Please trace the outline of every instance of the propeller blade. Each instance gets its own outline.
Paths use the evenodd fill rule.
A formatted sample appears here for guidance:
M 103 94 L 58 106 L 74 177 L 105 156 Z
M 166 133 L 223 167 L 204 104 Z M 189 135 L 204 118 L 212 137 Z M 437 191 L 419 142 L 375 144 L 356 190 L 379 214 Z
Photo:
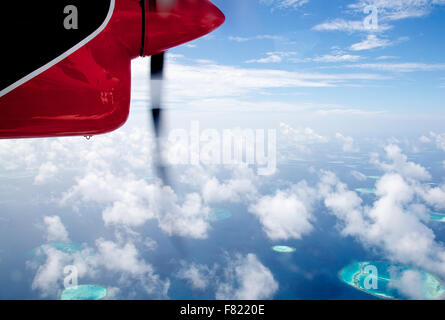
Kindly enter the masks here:
M 164 72 L 165 52 L 164 52 L 151 56 L 150 80 L 152 105 L 151 108 L 151 115 L 155 132 L 156 148 L 156 154 L 155 163 L 158 175 L 164 185 L 167 185 L 167 175 L 165 167 L 162 162 L 161 135 L 162 137 L 162 118 L 163 114 L 162 109 L 162 98 L 163 84 Z
M 162 114 L 161 105 L 162 94 L 163 84 L 164 68 L 165 52 L 151 56 L 151 68 L 150 72 L 151 82 L 151 91 L 152 107 L 151 111 L 155 132 L 156 138 L 159 138 L 161 131 L 161 119 Z
M 163 113 L 162 104 L 163 79 L 164 75 L 165 52 L 164 52 L 151 56 L 151 67 L 150 71 L 151 85 L 151 98 L 152 102 L 151 111 L 152 119 L 155 133 L 156 145 L 155 165 L 158 177 L 161 179 L 163 186 L 170 186 L 166 168 L 163 163 L 161 145 Z M 175 237 L 170 237 L 171 243 L 182 256 L 187 257 L 188 255 L 187 249 L 181 238 Z M 161 191 L 160 199 L 161 207 L 161 214 L 165 214 L 165 206 L 164 201 L 167 201 L 164 196 L 162 189 Z

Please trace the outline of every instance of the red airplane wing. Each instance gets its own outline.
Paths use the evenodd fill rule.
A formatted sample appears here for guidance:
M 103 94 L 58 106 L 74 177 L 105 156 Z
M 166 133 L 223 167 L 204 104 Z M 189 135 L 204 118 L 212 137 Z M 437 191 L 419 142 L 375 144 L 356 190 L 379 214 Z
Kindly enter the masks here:
M 6 48 L 10 47 L 10 57 L 3 59 L 3 63 L 9 63 L 8 68 L 4 67 L 0 87 L 0 138 L 15 138 L 84 135 L 94 135 L 108 132 L 116 129 L 125 123 L 129 113 L 131 82 L 130 62 L 136 57 L 153 55 L 202 36 L 214 30 L 224 22 L 224 16 L 209 0 L 123 0 L 59 0 L 47 1 L 45 6 L 36 7 L 33 14 L 25 15 L 26 24 L 21 26 L 36 28 L 27 35 L 32 41 L 27 42 L 21 38 L 16 47 L 18 34 L 7 37 Z M 67 5 L 76 6 L 79 21 L 67 21 L 72 26 L 77 24 L 77 28 L 66 29 L 65 21 L 74 11 L 64 11 Z M 3 21 L 8 21 L 2 8 Z M 2 27 L 3 33 L 8 30 Z M 27 62 L 17 67 L 23 61 Z

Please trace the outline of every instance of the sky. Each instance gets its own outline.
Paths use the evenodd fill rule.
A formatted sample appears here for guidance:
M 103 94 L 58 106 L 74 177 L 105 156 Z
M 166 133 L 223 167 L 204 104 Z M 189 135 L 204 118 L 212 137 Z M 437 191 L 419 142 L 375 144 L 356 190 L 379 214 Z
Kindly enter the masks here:
M 332 130 L 333 122 L 356 131 L 359 122 L 363 130 L 373 130 L 377 125 L 388 131 L 409 133 L 416 130 L 439 129 L 443 121 L 444 81 L 445 65 L 443 59 L 444 43 L 442 37 L 445 10 L 444 1 L 371 1 L 377 18 L 375 22 L 368 19 L 372 12 L 364 13 L 366 6 L 364 1 L 267 1 L 247 0 L 243 1 L 214 1 L 226 16 L 226 23 L 211 35 L 187 45 L 170 50 L 175 60 L 169 67 L 169 79 L 174 87 L 169 94 L 172 107 L 181 108 L 189 105 L 206 109 L 233 109 L 239 111 L 260 106 L 267 111 L 271 108 L 276 112 L 287 112 L 300 121 L 307 121 Z M 192 100 L 184 106 L 177 103 L 175 96 L 180 94 L 187 90 L 187 97 Z M 191 74 L 193 81 L 188 81 L 186 72 L 195 70 L 200 66 L 203 83 Z M 188 89 L 192 85 L 200 94 L 193 95 L 194 91 Z
M 154 170 L 155 145 L 146 109 L 150 104 L 147 74 L 149 58 L 138 58 L 132 62 L 132 95 L 129 120 L 115 132 L 86 139 L 82 137 L 0 140 L 0 299 L 58 299 L 65 285 L 66 266 L 75 266 L 80 283 L 102 285 L 108 289 L 108 299 L 366 299 L 376 298 L 342 284 L 337 273 L 350 262 L 375 260 L 406 265 L 445 279 L 445 227 L 429 218 L 431 212 L 445 213 L 445 139 L 443 102 L 445 97 L 445 69 L 444 48 L 445 0 L 320 1 L 316 0 L 214 0 L 227 17 L 224 25 L 208 36 L 168 51 L 164 103 L 166 108 L 164 145 L 170 184 L 164 185 Z M 242 142 L 242 161 L 223 162 L 226 154 L 238 150 L 224 147 L 224 131 L 237 129 L 252 134 L 254 145 Z M 408 274 L 392 285 L 411 299 L 419 298 L 419 274 Z M 292 254 L 279 254 L 270 249 L 277 244 L 296 248 Z M 74 253 L 58 250 L 53 243 L 77 243 Z M 216 208 L 231 212 L 230 217 L 216 222 L 212 213 Z M 247 163 L 247 154 L 253 155 L 254 163 Z

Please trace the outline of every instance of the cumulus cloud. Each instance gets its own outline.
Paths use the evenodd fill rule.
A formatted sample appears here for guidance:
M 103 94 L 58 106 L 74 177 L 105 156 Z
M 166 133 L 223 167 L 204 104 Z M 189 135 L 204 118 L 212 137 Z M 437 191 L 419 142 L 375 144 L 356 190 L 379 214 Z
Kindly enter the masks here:
M 431 139 L 423 135 L 423 137 L 422 135 L 419 139 L 420 142 L 425 143 L 430 143 L 431 141 Z
M 42 164 L 39 169 L 38 173 L 34 180 L 35 185 L 36 184 L 42 184 L 46 183 L 49 179 L 53 178 L 57 173 L 58 172 L 58 168 L 52 163 L 51 162 L 47 162 L 47 163 Z
M 203 185 L 203 195 L 204 199 L 208 202 L 214 203 L 227 202 L 240 202 L 243 195 L 252 195 L 256 193 L 256 188 L 251 180 L 245 179 L 232 179 L 225 183 L 221 183 L 214 177 Z
M 343 134 L 337 133 L 336 132 L 336 137 L 343 145 L 342 147 L 344 152 L 359 152 L 359 148 L 354 144 L 354 140 L 352 137 L 346 136 L 341 135 Z
M 424 284 L 423 275 L 419 271 L 413 270 L 407 270 L 400 273 L 402 274 L 397 276 L 397 280 L 392 280 L 389 285 L 391 287 L 396 289 L 404 296 L 414 300 L 424 300 L 425 298 L 423 292 L 424 288 Z M 393 275 L 390 276 L 393 278 Z
M 33 280 L 31 288 L 40 292 L 43 297 L 55 296 L 61 289 L 61 284 L 64 276 L 63 271 L 65 266 L 71 264 L 71 259 L 67 254 L 49 246 L 42 246 L 42 252 L 46 257 L 45 263 L 39 266 L 31 263 L 27 264 L 33 268 L 37 268 L 37 270 Z
M 431 131 L 430 136 L 433 138 L 438 149 L 445 151 L 445 133 L 439 134 L 437 134 Z
M 432 267 L 430 256 L 434 255 L 436 259 L 436 268 L 444 262 L 441 256 L 445 253 L 435 241 L 434 232 L 422 223 L 422 217 L 426 217 L 426 209 L 419 204 L 414 205 L 414 189 L 398 174 L 386 174 L 376 185 L 378 199 L 371 208 L 363 206 L 360 199 L 355 192 L 349 191 L 345 185 L 338 181 L 331 185 L 332 189 L 325 195 L 325 205 L 342 223 L 341 234 L 358 237 L 366 246 L 378 247 L 383 250 L 388 258 L 399 262 Z
M 216 299 L 225 300 L 252 300 L 271 299 L 278 289 L 279 286 L 269 269 L 262 264 L 258 259 L 255 254 L 250 253 L 245 256 L 238 255 L 232 260 L 228 264 L 224 271 L 224 280 L 218 284 L 218 287 L 216 293 Z
M 78 181 L 63 197 L 62 203 L 91 202 L 106 205 L 101 214 L 106 225 L 134 227 L 140 226 L 152 219 L 157 219 L 160 228 L 170 235 L 188 236 L 195 238 L 206 238 L 210 226 L 207 220 L 209 208 L 204 205 L 199 194 L 193 193 L 185 195 L 183 201 L 178 197 L 172 188 L 157 183 L 151 184 L 146 181 L 130 175 L 124 176 L 115 175 L 109 172 L 103 172 L 94 173 L 90 172 Z
M 0 168 L 7 170 L 14 170 L 20 168 L 35 169 L 39 162 L 38 158 L 36 155 L 38 151 L 37 145 L 35 144 L 33 140 L 12 140 L 2 139 L 0 142 Z
M 382 166 L 387 172 L 376 184 L 376 199 L 371 206 L 364 206 L 359 196 L 352 191 L 332 173 L 328 172 L 323 174 L 319 187 L 319 194 L 323 197 L 325 205 L 339 220 L 339 227 L 343 235 L 357 237 L 366 247 L 379 248 L 389 260 L 411 265 L 445 275 L 445 249 L 441 243 L 436 241 L 435 234 L 425 223 L 428 219 L 428 209 L 424 203 L 443 205 L 444 190 L 439 188 L 432 188 L 419 182 L 429 177 L 429 173 L 420 165 L 408 162 L 398 147 L 392 145 L 386 148 L 387 156 L 394 162 Z
M 132 241 L 122 239 L 115 242 L 101 238 L 95 241 L 95 248 L 82 245 L 81 251 L 69 252 L 64 252 L 48 244 L 41 245 L 35 253 L 37 259 L 33 258 L 27 262 L 27 266 L 36 271 L 31 288 L 38 291 L 44 297 L 56 297 L 63 290 L 64 280 L 66 276 L 65 267 L 74 265 L 78 278 L 78 283 L 82 284 L 85 279 L 100 281 L 101 275 L 113 273 L 117 276 L 121 287 L 141 288 L 148 296 L 159 298 L 166 298 L 170 283 L 168 279 L 164 280 L 155 273 L 154 268 L 141 257 L 138 249 Z M 44 221 L 48 228 L 48 241 L 68 241 L 68 233 L 57 217 L 45 217 Z M 40 258 L 44 258 L 44 262 L 40 263 Z
M 205 290 L 211 285 L 215 278 L 215 274 L 217 266 L 210 268 L 209 266 L 200 264 L 192 263 L 187 263 L 183 261 L 181 264 L 181 268 L 178 272 L 176 276 L 181 279 L 185 280 L 193 289 L 201 290 Z
M 289 125 L 285 123 L 280 123 L 280 127 L 281 141 L 280 145 L 284 147 L 290 147 L 304 153 L 310 153 L 310 146 L 316 144 L 321 144 L 328 143 L 329 139 L 319 134 L 310 128 L 294 128 Z
M 164 203 L 164 208 L 160 208 L 161 212 L 158 219 L 159 223 L 159 227 L 169 235 L 176 235 L 201 239 L 207 238 L 210 227 L 208 220 L 208 216 L 210 209 L 203 202 L 199 194 L 195 193 L 187 194 L 182 204 L 177 204 L 177 198 L 172 191 L 166 195 L 169 195 L 170 200 L 163 199 Z
M 422 197 L 426 202 L 428 204 L 438 209 L 445 209 L 445 185 L 444 185 L 432 188 L 428 187 L 419 187 L 418 186 L 417 191 Z
M 44 219 L 44 223 L 46 227 L 46 237 L 47 241 L 51 242 L 54 241 L 69 241 L 68 233 L 64 225 L 63 225 L 59 216 L 45 216 Z
M 156 185 L 150 185 L 144 180 L 129 176 L 119 176 L 107 171 L 90 171 L 83 176 L 77 179 L 77 183 L 66 192 L 61 200 L 63 205 L 71 200 L 75 204 L 79 202 L 94 203 L 102 204 L 106 206 L 102 213 L 103 220 L 107 225 L 118 224 L 122 224 L 132 227 L 141 225 L 150 219 L 154 218 L 155 214 L 149 204 L 154 201 L 157 194 L 158 188 Z
M 315 197 L 314 190 L 307 185 L 306 182 L 302 182 L 285 191 L 278 190 L 273 196 L 264 196 L 259 198 L 257 202 L 249 206 L 249 212 L 253 213 L 260 221 L 266 234 L 271 240 L 276 240 L 301 239 L 303 235 L 310 233 L 313 229 L 312 222 L 314 218 L 312 211 L 312 203 Z
M 192 262 L 180 261 L 181 266 L 176 275 L 176 277 L 185 281 L 192 289 L 201 291 L 206 290 L 211 290 L 215 292 L 216 299 L 225 300 L 235 299 L 236 300 L 248 300 L 271 299 L 277 291 L 279 286 L 270 270 L 262 264 L 255 254 L 250 253 L 246 255 L 236 254 L 232 256 L 226 254 L 225 259 L 225 265 L 214 264 L 213 266 Z
M 137 250 L 133 243 L 127 243 L 121 246 L 111 241 L 107 241 L 103 239 L 97 239 L 96 244 L 98 249 L 98 253 L 101 255 L 102 261 L 105 267 L 106 268 L 113 271 L 124 272 L 139 276 L 153 271 L 151 266 L 147 264 L 143 261 L 139 259 Z
M 401 149 L 396 145 L 392 144 L 385 147 L 385 149 L 387 158 L 392 162 L 388 163 L 382 162 L 378 159 L 378 156 L 374 154 L 371 162 L 382 168 L 384 170 L 388 172 L 396 172 L 407 178 L 412 179 L 427 180 L 431 179 L 431 175 L 429 173 L 425 168 L 420 165 L 413 162 L 408 161 L 407 156 L 403 154 Z
M 226 166 L 227 171 L 225 178 L 219 179 L 217 175 L 218 169 L 214 167 L 195 166 L 186 170 L 180 177 L 181 182 L 195 186 L 199 191 L 204 201 L 209 204 L 222 203 L 239 203 L 243 201 L 249 202 L 256 198 L 258 193 L 257 187 L 261 182 L 252 169 L 245 166 Z

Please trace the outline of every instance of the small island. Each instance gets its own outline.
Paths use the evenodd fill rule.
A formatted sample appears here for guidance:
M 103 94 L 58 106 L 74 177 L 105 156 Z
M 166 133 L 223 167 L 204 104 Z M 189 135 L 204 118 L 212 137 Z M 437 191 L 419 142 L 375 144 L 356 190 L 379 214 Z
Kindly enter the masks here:
M 273 246 L 272 249 L 273 250 L 280 253 L 291 253 L 295 251 L 296 249 L 292 247 L 287 246 L 277 245 L 278 246 Z
M 78 286 L 71 287 L 64 290 L 61 295 L 61 300 L 99 300 L 105 298 L 107 294 L 107 289 L 103 287 L 95 285 L 76 285 Z
M 380 298 L 387 299 L 405 300 L 410 299 L 398 290 L 396 284 L 404 272 L 409 270 L 419 272 L 422 276 L 422 291 L 420 294 L 425 300 L 434 300 L 443 298 L 445 295 L 445 288 L 437 277 L 422 270 L 418 270 L 407 266 L 394 265 L 384 262 L 377 261 L 379 262 L 359 262 L 353 263 L 343 268 L 339 273 L 340 279 L 347 284 L 357 289 Z M 368 288 L 365 286 L 365 282 L 370 273 L 365 271 L 367 266 L 374 266 L 377 271 L 377 288 Z

